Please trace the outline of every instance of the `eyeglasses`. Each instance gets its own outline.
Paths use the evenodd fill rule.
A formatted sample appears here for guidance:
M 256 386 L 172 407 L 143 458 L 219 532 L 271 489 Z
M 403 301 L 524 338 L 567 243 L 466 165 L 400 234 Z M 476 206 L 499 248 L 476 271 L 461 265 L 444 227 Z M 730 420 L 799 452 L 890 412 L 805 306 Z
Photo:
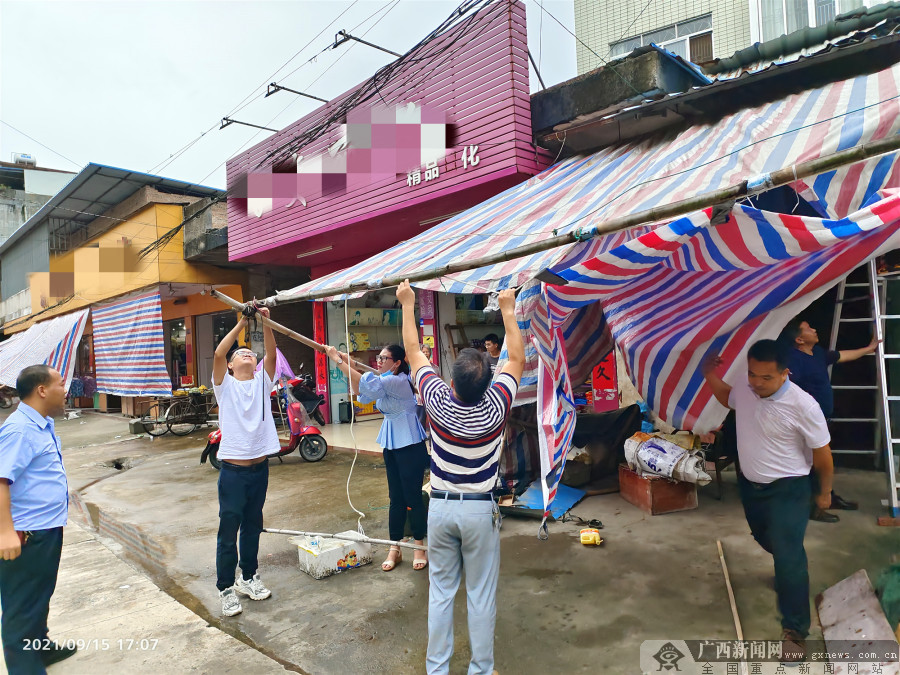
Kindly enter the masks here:
M 394 359 L 392 357 L 388 356 L 380 355 L 376 356 L 376 360 L 380 362 L 384 361 L 389 360 L 393 361 Z
M 250 351 L 236 351 L 238 352 L 234 352 L 233 357 L 251 356 L 252 357 L 256 358 L 256 354 Z

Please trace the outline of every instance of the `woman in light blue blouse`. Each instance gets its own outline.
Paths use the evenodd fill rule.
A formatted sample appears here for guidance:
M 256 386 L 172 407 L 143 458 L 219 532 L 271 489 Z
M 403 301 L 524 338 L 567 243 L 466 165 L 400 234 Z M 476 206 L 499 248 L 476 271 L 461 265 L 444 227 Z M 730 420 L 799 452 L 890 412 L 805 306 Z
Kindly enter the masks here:
M 376 408 L 385 416 L 377 440 L 382 447 L 388 482 L 390 504 L 389 511 L 389 535 L 391 540 L 398 541 L 403 538 L 407 514 L 416 544 L 423 545 L 426 528 L 427 514 L 422 498 L 422 489 L 425 470 L 430 463 L 425 444 L 425 432 L 418 418 L 416 397 L 410 377 L 403 346 L 393 344 L 383 348 L 377 358 L 378 373 L 362 373 L 350 367 L 350 355 L 340 353 L 333 347 L 327 347 L 326 353 L 350 379 L 351 389 L 361 403 L 375 402 Z M 383 571 L 391 571 L 401 560 L 400 547 L 392 546 L 382 566 Z M 427 566 L 427 552 L 415 550 L 412 569 L 421 570 Z

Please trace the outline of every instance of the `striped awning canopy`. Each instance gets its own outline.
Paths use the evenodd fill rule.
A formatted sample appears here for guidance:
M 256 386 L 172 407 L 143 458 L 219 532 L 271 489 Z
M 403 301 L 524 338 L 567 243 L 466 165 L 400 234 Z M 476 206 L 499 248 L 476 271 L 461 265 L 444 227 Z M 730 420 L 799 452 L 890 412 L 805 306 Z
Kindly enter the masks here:
M 713 216 L 712 205 L 669 222 L 654 223 L 459 273 L 444 274 L 446 265 L 496 255 L 578 229 L 590 233 L 610 220 L 689 199 L 747 181 L 765 188 L 768 173 L 896 135 L 900 129 L 900 65 L 879 72 L 833 83 L 733 114 L 716 122 L 692 127 L 678 134 L 605 148 L 591 155 L 570 158 L 482 204 L 355 266 L 277 295 L 278 302 L 308 298 L 310 293 L 336 295 L 358 284 L 372 289 L 386 286 L 385 280 L 433 270 L 436 278 L 414 284 L 425 289 L 455 293 L 478 293 L 525 285 L 516 303 L 520 327 L 525 335 L 528 362 L 516 403 L 537 401 L 541 431 L 541 481 L 547 510 L 556 491 L 575 423 L 572 389 L 616 342 L 622 349 L 630 376 L 653 411 L 677 427 L 701 431 L 717 426 L 726 412 L 712 397 L 698 366 L 708 353 L 721 353 L 728 362 L 727 380 L 740 387 L 745 349 L 756 339 L 776 336 L 786 322 L 855 267 L 900 244 L 900 173 L 894 152 L 791 183 L 819 218 L 760 210 L 751 205 L 739 205 Z M 554 285 L 534 280 L 543 271 Z
M 171 396 L 171 383 L 166 366 L 160 295 L 157 289 L 93 307 L 94 345 L 98 391 L 121 396 Z
M 0 344 L 0 384 L 15 387 L 17 378 L 22 369 L 30 365 L 46 364 L 56 369 L 64 378 L 67 392 L 71 384 L 74 371 L 75 351 L 81 339 L 89 310 L 84 309 L 36 323 L 24 331 L 15 334 Z
M 306 299 L 309 293 L 333 292 L 336 297 L 347 284 L 363 284 L 372 289 L 382 287 L 382 279 L 433 269 L 437 275 L 447 264 L 497 254 L 579 228 L 585 231 L 611 219 L 676 202 L 787 167 L 895 134 L 900 126 L 900 65 L 876 73 L 845 80 L 732 114 L 714 123 L 694 126 L 674 136 L 659 137 L 602 149 L 594 154 L 569 158 L 513 188 L 359 264 L 276 295 L 278 302 Z M 813 185 L 795 185 L 822 215 L 843 217 L 857 210 L 863 202 L 883 185 L 897 184 L 893 154 L 819 176 Z M 571 245 L 414 284 L 420 288 L 453 293 L 480 293 L 520 285 L 567 257 Z

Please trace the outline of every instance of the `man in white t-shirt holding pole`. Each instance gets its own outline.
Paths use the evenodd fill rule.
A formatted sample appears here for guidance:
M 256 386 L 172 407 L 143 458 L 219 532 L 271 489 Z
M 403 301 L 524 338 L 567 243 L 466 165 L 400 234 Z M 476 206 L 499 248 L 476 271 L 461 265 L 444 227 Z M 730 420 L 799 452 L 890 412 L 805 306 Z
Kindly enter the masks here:
M 248 322 L 247 315 L 242 315 L 236 326 L 225 336 L 215 350 L 212 381 L 219 408 L 219 425 L 222 435 L 217 457 L 222 461 L 218 482 L 219 516 L 216 556 L 217 586 L 224 616 L 233 616 L 243 611 L 237 593 L 245 595 L 254 600 L 264 600 L 272 595 L 257 574 L 259 539 L 263 526 L 263 511 L 268 483 L 268 467 L 267 456 L 279 451 L 280 444 L 271 411 L 270 396 L 276 369 L 276 345 L 274 335 L 268 324 L 264 325 L 265 365 L 256 373 L 257 355 L 247 347 L 239 347 L 229 354 L 229 349 Z M 261 308 L 256 311 L 268 319 L 269 309 Z M 241 575 L 235 578 L 237 565 L 241 567 Z
M 815 399 L 788 379 L 788 348 L 773 340 L 761 340 L 751 346 L 747 355 L 748 375 L 733 387 L 725 383 L 714 370 L 722 361 L 714 356 L 704 362 L 703 374 L 718 401 L 736 412 L 737 447 L 740 467 L 739 487 L 746 518 L 754 538 L 774 558 L 776 591 L 779 611 L 782 615 L 782 661 L 799 661 L 805 659 L 805 640 L 810 628 L 809 584 L 808 565 L 803 542 L 810 513 L 811 487 L 809 476 L 812 467 L 819 477 L 820 493 L 814 496 L 816 502 L 823 510 L 831 504 L 833 468 L 829 433 L 824 415 Z

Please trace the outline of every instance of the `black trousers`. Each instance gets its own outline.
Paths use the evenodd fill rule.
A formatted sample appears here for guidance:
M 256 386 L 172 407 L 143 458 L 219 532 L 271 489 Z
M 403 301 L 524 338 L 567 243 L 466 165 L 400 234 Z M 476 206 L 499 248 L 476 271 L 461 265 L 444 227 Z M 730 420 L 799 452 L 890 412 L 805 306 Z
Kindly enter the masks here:
M 796 630 L 804 637 L 808 634 L 810 626 L 809 581 L 807 557 L 803 543 L 810 513 L 810 481 L 808 476 L 783 478 L 766 485 L 752 483 L 741 475 L 739 479 L 740 492 L 746 518 L 754 538 L 765 550 L 773 555 L 775 571 L 775 580 L 778 608 L 782 615 L 782 628 Z
M 220 521 L 218 530 L 216 555 L 217 587 L 219 592 L 234 585 L 236 566 L 240 566 L 244 579 L 251 579 L 258 569 L 258 557 L 259 539 L 263 526 L 263 507 L 265 502 L 268 483 L 268 460 L 249 466 L 240 466 L 223 461 L 218 480 L 219 514 Z M 240 555 L 238 560 L 238 542 Z
M 12 561 L 0 560 L 0 607 L 2 614 L 2 640 L 7 670 L 12 675 L 24 675 L 43 674 L 46 670 L 42 662 L 40 648 L 48 637 L 48 617 L 50 600 L 56 587 L 63 540 L 63 527 L 44 530 L 36 530 L 25 544 L 19 557 Z
M 384 449 L 383 454 L 387 475 L 390 502 L 389 513 L 389 538 L 396 541 L 403 538 L 406 521 L 408 514 L 414 539 L 422 540 L 426 533 L 427 515 L 422 496 L 422 489 L 425 470 L 429 464 L 429 459 L 424 441 L 397 449 Z

